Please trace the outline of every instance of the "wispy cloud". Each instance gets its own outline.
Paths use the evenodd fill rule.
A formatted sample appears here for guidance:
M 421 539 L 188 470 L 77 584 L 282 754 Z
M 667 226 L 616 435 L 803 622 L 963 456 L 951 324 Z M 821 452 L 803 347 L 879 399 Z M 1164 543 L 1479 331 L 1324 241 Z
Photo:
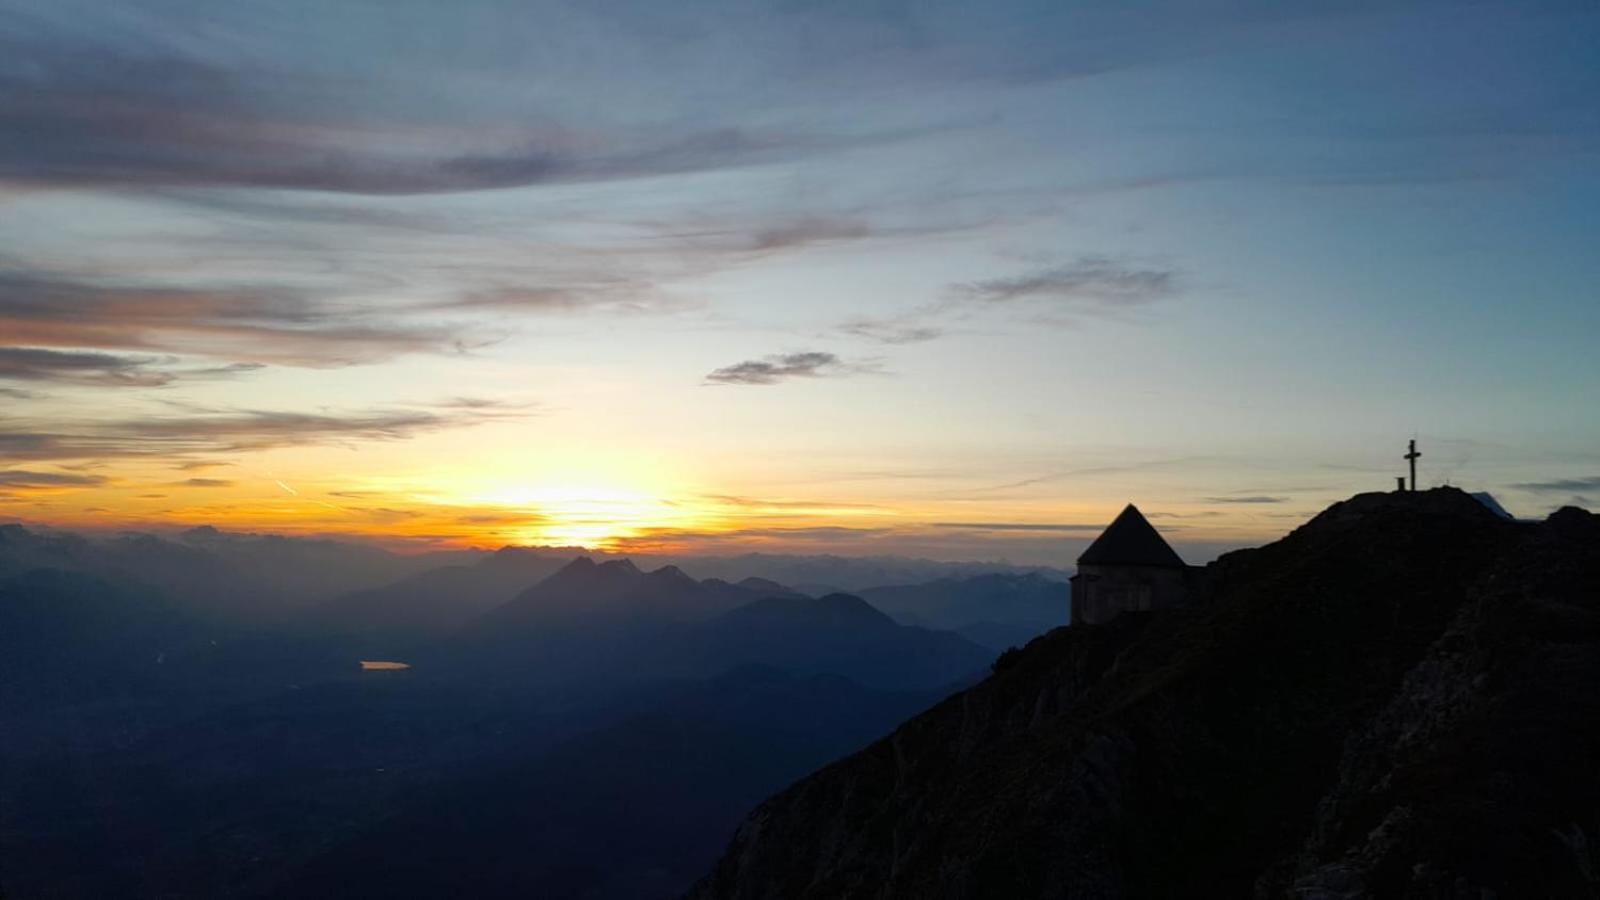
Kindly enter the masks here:
M 406 440 L 419 434 L 474 425 L 526 415 L 515 411 L 471 409 L 404 408 L 357 411 L 308 413 L 265 410 L 198 410 L 177 415 L 75 422 L 59 421 L 32 423 L 12 418 L 0 426 L 0 460 L 61 460 L 166 456 L 180 460 L 184 456 L 257 451 L 310 444 L 350 445 L 361 442 Z
M 113 379 L 151 380 L 153 362 L 80 355 L 45 356 L 28 348 L 91 348 L 99 350 L 152 350 L 217 357 L 244 364 L 272 363 L 317 367 L 338 366 L 378 360 L 402 353 L 462 348 L 461 336 L 449 327 L 404 325 L 378 314 L 351 309 L 341 310 L 335 303 L 276 288 L 206 289 L 95 283 L 41 273 L 0 273 L 0 330 L 12 346 L 8 367 L 22 376 L 52 372 Z M 236 368 L 204 370 L 210 374 L 238 373 Z
M 919 323 L 914 316 L 901 319 L 854 318 L 846 321 L 839 326 L 840 333 L 891 345 L 915 344 L 935 340 L 945 334 L 945 329 L 931 324 Z
M 935 340 L 948 333 L 950 322 L 998 310 L 1012 310 L 1036 323 L 1055 326 L 1070 325 L 1085 316 L 1115 316 L 1181 295 L 1180 275 L 1175 269 L 1140 265 L 1102 255 L 1086 255 L 1071 262 L 1028 271 L 1022 274 L 951 284 L 942 298 L 889 317 L 853 317 L 838 324 L 837 333 L 891 345 L 912 344 Z
M 162 360 L 151 357 L 125 356 L 96 352 L 71 352 L 25 347 L 0 347 L 0 379 L 31 381 L 56 381 L 81 384 L 139 386 L 144 387 L 165 385 L 171 381 L 171 375 L 154 367 Z
M 675 313 L 696 308 L 696 304 L 664 294 L 648 282 L 614 274 L 596 275 L 585 283 L 545 286 L 504 286 L 472 291 L 440 306 L 445 309 L 511 312 L 542 315 L 604 314 L 613 315 L 658 315 Z
M 749 249 L 757 251 L 769 251 L 825 243 L 856 240 L 869 236 L 873 231 L 864 221 L 839 218 L 803 217 L 791 221 L 774 223 L 758 229 L 750 236 Z
M 469 396 L 459 396 L 442 400 L 428 405 L 441 409 L 492 412 L 514 412 L 529 413 L 539 408 L 539 404 L 533 401 Z
M 1212 461 L 1205 457 L 1182 457 L 1097 466 L 1066 469 L 1024 479 L 977 489 L 982 492 L 995 492 L 1021 489 L 1052 482 L 1082 478 L 1088 479 L 1163 469 Z
M 1104 256 L 1084 256 L 1069 264 L 1054 266 L 1018 275 L 962 283 L 952 286 L 952 292 L 958 299 L 981 304 L 1000 304 L 1035 299 L 1049 302 L 1072 312 L 1102 312 L 1119 310 L 1172 298 L 1178 294 L 1178 277 L 1175 270 L 1134 265 Z
M 224 488 L 233 486 L 236 482 L 226 479 L 206 478 L 198 477 L 189 479 L 176 483 L 181 486 L 197 488 Z
M 749 360 L 714 370 L 705 377 L 705 383 L 715 385 L 774 385 L 786 380 L 832 377 L 881 372 L 876 363 L 871 361 L 847 362 L 832 353 L 812 351 L 768 356 L 757 360 Z
M 69 473 L 32 471 L 28 470 L 0 470 L 0 489 L 67 488 L 94 487 L 107 483 L 108 479 L 103 476 Z
M 1087 532 L 1091 534 L 1097 533 L 1104 528 L 1106 523 L 1030 523 L 1008 522 L 934 522 L 929 525 L 935 528 L 986 531 L 1053 532 Z
M 259 364 L 240 363 L 207 367 L 180 367 L 176 358 L 116 354 L 92 351 L 66 351 L 32 347 L 0 347 L 0 380 L 33 381 L 96 386 L 159 387 L 167 385 L 180 378 L 216 378 L 237 376 L 262 368 Z
M 1581 493 L 1588 490 L 1600 489 L 1600 476 L 1567 478 L 1511 484 L 1512 489 L 1540 493 Z
M 1254 495 L 1252 496 L 1232 496 L 1210 497 L 1204 498 L 1204 502 L 1219 504 L 1275 504 L 1288 502 L 1289 498 L 1285 497 L 1262 495 Z
M 23 64 L 0 67 L 0 117 L 7 125 L 8 140 L 0 143 L 0 183 L 39 187 L 252 187 L 382 195 L 458 192 L 545 184 L 614 180 L 696 172 L 786 160 L 892 138 L 888 135 L 804 133 L 726 125 L 602 130 L 598 122 L 563 122 L 526 116 L 519 127 L 464 129 L 441 110 L 405 115 L 347 82 L 334 84 L 306 73 L 291 74 L 243 65 L 225 67 L 197 54 L 134 52 L 110 45 L 59 38 L 34 42 L 16 36 L 0 43 L 0 52 Z
M 882 507 L 874 504 L 828 501 L 765 498 L 725 494 L 702 494 L 701 499 L 718 505 L 736 508 L 745 515 L 769 513 L 781 516 L 790 516 L 806 514 L 822 515 L 845 512 L 849 513 L 882 511 Z
M 201 471 L 209 469 L 233 465 L 233 463 L 224 461 L 202 460 L 189 460 L 175 464 L 174 468 L 181 471 Z

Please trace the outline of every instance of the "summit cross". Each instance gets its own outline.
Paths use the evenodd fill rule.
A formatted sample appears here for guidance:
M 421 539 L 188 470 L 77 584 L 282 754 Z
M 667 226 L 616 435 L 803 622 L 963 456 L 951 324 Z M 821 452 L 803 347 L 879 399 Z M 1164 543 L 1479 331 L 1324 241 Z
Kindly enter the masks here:
M 1414 492 L 1416 489 L 1416 460 L 1422 455 L 1416 448 L 1416 440 L 1412 439 L 1409 443 L 1408 452 L 1402 457 L 1409 462 L 1410 470 L 1410 490 Z

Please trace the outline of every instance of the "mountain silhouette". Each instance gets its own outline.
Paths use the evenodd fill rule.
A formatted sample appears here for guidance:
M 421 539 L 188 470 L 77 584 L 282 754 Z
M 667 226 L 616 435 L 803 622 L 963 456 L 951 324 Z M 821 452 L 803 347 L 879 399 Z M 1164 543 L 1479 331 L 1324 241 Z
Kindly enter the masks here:
M 857 596 L 832 594 L 818 599 L 800 596 L 763 598 L 703 623 L 677 630 L 672 636 L 653 645 L 640 661 L 678 675 L 706 675 L 720 668 L 748 664 L 770 665 L 795 673 L 841 675 L 875 687 L 887 689 L 926 689 L 954 684 L 986 669 L 995 654 L 954 634 L 900 625 Z
M 1592 836 L 1600 829 L 1600 518 L 1569 507 L 1537 525 L 1507 521 L 1459 490 L 1361 495 L 1330 508 L 1276 544 L 1225 555 L 1207 568 L 1193 608 L 1125 614 L 1105 625 L 1059 628 L 998 661 L 993 677 L 913 719 L 879 742 L 799 782 L 759 806 L 741 826 L 723 859 L 690 895 L 696 898 L 1262 896 L 1592 896 L 1595 884 Z
M 225 624 L 252 626 L 283 623 L 289 616 L 347 592 L 388 582 L 438 565 L 463 554 L 444 553 L 404 556 L 366 545 L 320 539 L 232 533 L 205 526 L 169 536 L 140 533 L 93 537 L 0 524 L 0 575 L 17 575 L 41 568 L 82 573 L 115 585 L 141 585 L 162 592 L 170 602 L 196 616 Z
M 918 584 L 872 587 L 859 592 L 860 596 L 902 623 L 954 631 L 982 645 L 1000 649 L 1024 642 L 1070 620 L 1070 592 L 1068 583 L 1035 572 L 1023 573 L 986 573 L 980 575 L 944 578 Z
M 698 581 L 673 565 L 646 573 L 625 559 L 599 563 L 581 557 L 466 627 L 427 656 L 438 668 L 498 672 L 502 679 L 521 684 L 559 684 L 592 692 L 649 679 L 709 677 L 732 667 L 757 663 L 799 673 L 843 675 L 882 689 L 923 689 L 952 684 L 985 668 L 994 654 L 953 634 L 901 626 L 859 598 L 841 594 L 816 599 L 759 581 L 756 587 L 713 579 Z
M 366 652 L 400 654 L 422 642 L 438 639 L 506 603 L 529 586 L 547 578 L 568 563 L 571 556 L 561 551 L 547 552 L 521 548 L 504 548 L 470 565 L 452 565 L 427 570 L 385 585 L 347 593 L 320 606 L 306 617 L 308 626 L 341 630 L 357 637 L 356 644 Z

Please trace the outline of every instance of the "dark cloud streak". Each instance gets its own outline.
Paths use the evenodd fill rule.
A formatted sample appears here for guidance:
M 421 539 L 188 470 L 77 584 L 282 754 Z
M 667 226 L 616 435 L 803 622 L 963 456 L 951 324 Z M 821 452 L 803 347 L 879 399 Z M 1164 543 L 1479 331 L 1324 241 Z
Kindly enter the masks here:
M 849 363 L 830 353 L 813 351 L 769 356 L 758 360 L 749 360 L 717 369 L 705 376 L 705 383 L 713 385 L 774 385 L 789 379 L 835 377 L 879 371 L 874 363 Z
M 68 473 L 40 472 L 28 470 L 13 469 L 0 471 L 0 489 L 40 489 L 90 487 L 100 486 L 107 483 L 108 479 L 102 476 Z
M 261 410 L 201 410 L 179 415 L 79 422 L 50 422 L 34 425 L 16 420 L 0 421 L 0 460 L 53 460 L 170 457 L 182 467 L 182 456 L 260 451 L 311 444 L 349 445 L 357 442 L 405 440 L 421 434 L 522 417 L 524 413 L 497 409 L 401 408 L 338 413 L 330 412 L 305 413 Z
M 14 271 L 0 275 L 0 333 L 7 335 L 9 357 L 0 358 L 0 376 L 8 369 L 18 378 L 56 373 L 58 377 L 95 378 L 104 383 L 164 383 L 170 379 L 136 359 L 84 353 L 54 353 L 26 348 L 92 348 L 100 350 L 152 350 L 205 355 L 247 365 L 270 363 L 309 367 L 335 367 L 385 359 L 403 353 L 463 348 L 464 336 L 445 326 L 416 327 L 277 288 L 197 289 L 120 283 L 104 284 L 46 274 Z M 248 368 L 237 366 L 192 371 L 198 375 L 238 374 Z
M 1600 489 L 1600 476 L 1567 478 L 1542 481 L 1518 483 L 1510 485 L 1513 489 L 1530 492 L 1541 493 L 1580 493 L 1590 490 Z
M 1147 304 L 1174 297 L 1178 293 L 1177 274 L 1169 269 L 1133 266 L 1104 256 L 1085 256 L 1069 264 L 1050 267 L 1026 274 L 964 283 L 953 286 L 952 290 L 958 299 L 984 304 L 998 304 L 1031 299 L 1039 299 L 1067 305 L 1079 312 L 1108 311 Z
M 932 528 L 993 531 L 1048 532 L 1082 532 L 1092 537 L 1105 528 L 1106 523 L 1023 523 L 1001 522 L 935 522 L 930 524 Z
M 171 368 L 177 361 L 170 357 L 132 356 L 89 351 L 65 351 L 31 347 L 0 347 L 0 380 L 47 382 L 86 386 L 163 387 L 180 378 L 224 378 L 245 374 L 262 367 L 255 364 L 235 364 L 215 367 Z M 23 400 L 27 398 L 26 392 L 17 392 Z
M 524 126 L 519 134 L 479 140 L 478 147 L 460 149 L 474 133 L 437 116 L 378 116 L 379 103 L 362 104 L 368 86 L 329 83 L 309 76 L 242 66 L 225 67 L 195 56 L 122 49 L 66 38 L 30 41 L 14 37 L 0 42 L 0 89 L 0 184 L 39 188 L 148 188 L 242 187 L 378 195 L 412 195 L 650 177 L 770 163 L 905 137 L 891 134 L 808 134 L 716 127 L 601 132 L 558 123 Z

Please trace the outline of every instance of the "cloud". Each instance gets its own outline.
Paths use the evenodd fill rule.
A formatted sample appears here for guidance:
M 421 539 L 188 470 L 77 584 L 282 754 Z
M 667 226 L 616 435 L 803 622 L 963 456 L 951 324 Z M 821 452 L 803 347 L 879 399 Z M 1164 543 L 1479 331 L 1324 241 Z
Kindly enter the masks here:
M 824 515 L 830 513 L 875 511 L 883 508 L 874 504 L 822 501 L 759 498 L 741 495 L 719 494 L 701 494 L 701 499 L 725 506 L 734 507 L 746 514 L 773 513 L 784 517 L 802 514 Z
M 1108 475 L 1118 475 L 1212 461 L 1206 457 L 1183 457 L 1179 458 L 1151 460 L 1129 463 L 1068 469 L 978 489 L 982 493 L 1014 490 L 1056 481 L 1083 478 L 1095 478 Z
M 44 489 L 94 487 L 107 483 L 108 479 L 103 476 L 13 469 L 0 471 L 0 489 Z
M 705 383 L 716 385 L 772 385 L 788 379 L 803 378 L 837 377 L 879 371 L 873 362 L 848 363 L 831 353 L 812 351 L 768 356 L 758 360 L 749 360 L 714 370 L 705 377 Z
M 177 484 L 182 486 L 198 488 L 223 488 L 233 486 L 236 482 L 230 480 L 198 477 L 187 479 Z
M 1288 502 L 1289 498 L 1283 497 L 1260 495 L 1253 496 L 1221 497 L 1206 497 L 1203 502 L 1223 504 L 1274 504 Z
M 7 358 L 0 358 L 0 371 L 13 377 L 97 379 L 104 383 L 164 383 L 171 378 L 152 369 L 159 361 L 64 353 L 52 357 L 38 348 L 92 348 L 102 350 L 151 350 L 218 357 L 233 361 L 236 365 L 190 371 L 190 375 L 213 377 L 239 374 L 264 363 L 311 367 L 329 367 L 376 361 L 404 353 L 463 348 L 462 337 L 444 326 L 419 328 L 355 310 L 341 310 L 302 294 L 275 288 L 180 288 L 126 284 L 102 284 L 39 273 L 0 273 L 0 331 L 11 345 Z
M 386 195 L 462 192 L 536 185 L 639 178 L 761 164 L 890 139 L 892 135 L 817 134 L 713 125 L 629 129 L 525 115 L 465 129 L 450 105 L 427 112 L 401 112 L 394 101 L 357 80 L 336 81 L 244 63 L 223 67 L 207 56 L 143 47 L 136 50 L 59 35 L 52 39 L 0 39 L 0 56 L 12 62 L 0 67 L 0 118 L 8 138 L 0 143 L 0 184 L 28 187 L 240 187 Z
M 839 326 L 839 331 L 844 334 L 891 345 L 901 345 L 919 343 L 935 340 L 945 334 L 944 329 L 930 324 L 919 324 L 912 316 L 901 319 L 882 319 L 860 318 L 848 320 Z
M 1091 536 L 1098 533 L 1105 528 L 1105 523 L 1023 523 L 1001 522 L 935 522 L 929 524 L 932 528 L 996 531 L 1045 532 L 1088 532 Z
M 435 408 L 455 410 L 482 411 L 529 411 L 538 408 L 538 404 L 531 401 L 521 401 L 480 397 L 459 396 L 450 398 L 431 404 Z
M 628 277 L 597 274 L 583 283 L 555 286 L 504 286 L 472 291 L 457 299 L 440 305 L 440 309 L 489 310 L 545 315 L 611 314 L 616 315 L 663 315 L 691 309 L 696 305 L 661 293 L 648 283 Z
M 122 355 L 90 351 L 65 351 L 31 347 L 0 347 L 0 380 L 39 381 L 95 386 L 159 387 L 168 385 L 178 378 L 225 378 L 247 373 L 263 367 L 256 364 L 235 364 L 211 367 L 169 368 L 177 361 L 171 357 Z M 24 399 L 28 392 L 16 392 Z
M 0 379 L 32 381 L 55 381 L 83 384 L 151 387 L 168 384 L 173 378 L 170 374 L 154 367 L 163 360 L 151 357 L 122 356 L 105 353 L 77 351 L 73 352 L 24 347 L 0 347 Z
M 298 412 L 263 410 L 196 410 L 177 415 L 71 422 L 47 422 L 35 427 L 15 419 L 0 424 L 0 460 L 55 460 L 167 456 L 180 460 L 185 456 L 258 451 L 311 444 L 349 445 L 360 442 L 405 440 L 421 434 L 520 417 L 527 414 L 503 410 L 420 408 L 400 408 L 347 412 Z
M 681 549 L 735 547 L 752 543 L 761 544 L 794 545 L 810 542 L 837 543 L 868 541 L 898 533 L 895 529 L 882 527 L 815 526 L 799 526 L 776 528 L 742 528 L 735 531 L 709 532 L 670 528 L 643 529 L 639 534 L 621 538 L 617 542 L 616 552 L 641 552 L 668 547 Z
M 1581 493 L 1589 490 L 1600 489 L 1600 476 L 1592 476 L 1519 483 L 1511 485 L 1513 489 L 1531 492 L 1548 493 Z
M 1068 306 L 1077 311 L 1111 311 L 1148 304 L 1173 297 L 1178 293 L 1177 273 L 1168 269 L 1133 266 L 1104 256 L 1084 256 L 1069 264 L 1051 267 L 1019 275 L 962 283 L 952 286 L 952 293 L 961 300 L 983 304 L 1000 304 L 1035 299 Z
M 807 217 L 762 228 L 752 235 L 749 249 L 757 251 L 768 251 L 817 244 L 861 239 L 870 235 L 873 230 L 864 222 L 846 219 Z
M 1088 255 L 1068 264 L 1053 266 L 1013 276 L 950 284 L 945 297 L 891 317 L 858 317 L 846 320 L 836 328 L 839 333 L 895 346 L 936 340 L 948 333 L 944 322 L 982 310 L 1022 306 L 1039 315 L 1035 321 L 1056 325 L 1068 324 L 1071 316 L 1084 314 L 1108 316 L 1176 297 L 1181 291 L 1176 270 L 1137 266 L 1105 256 Z

